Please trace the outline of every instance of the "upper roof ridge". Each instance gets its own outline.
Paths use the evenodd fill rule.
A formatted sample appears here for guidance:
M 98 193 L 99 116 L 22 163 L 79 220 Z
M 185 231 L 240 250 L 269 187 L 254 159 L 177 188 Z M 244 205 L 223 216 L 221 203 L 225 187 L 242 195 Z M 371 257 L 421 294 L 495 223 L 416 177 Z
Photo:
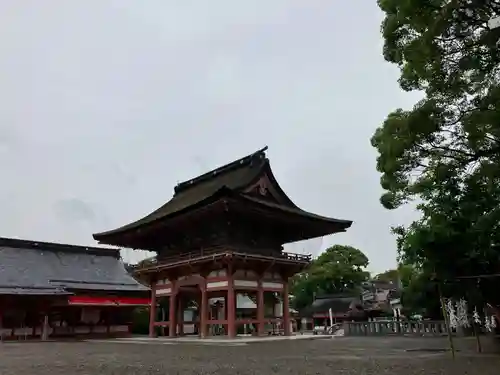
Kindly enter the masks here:
M 180 183 L 176 185 L 174 189 L 174 193 L 177 194 L 182 192 L 198 184 L 206 181 L 214 177 L 219 175 L 250 164 L 257 159 L 262 159 L 266 157 L 265 153 L 269 147 L 265 145 L 265 147 L 253 153 L 236 160 L 232 162 L 219 167 L 212 170 L 201 175 Z

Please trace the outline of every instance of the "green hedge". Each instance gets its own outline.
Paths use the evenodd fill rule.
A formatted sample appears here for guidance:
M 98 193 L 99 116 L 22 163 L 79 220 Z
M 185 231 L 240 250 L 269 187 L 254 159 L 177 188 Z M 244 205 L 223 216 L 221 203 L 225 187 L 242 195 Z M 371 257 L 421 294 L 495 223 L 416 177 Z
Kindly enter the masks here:
M 131 332 L 134 334 L 138 334 L 145 335 L 149 333 L 149 308 L 140 307 L 135 309 L 133 313 Z

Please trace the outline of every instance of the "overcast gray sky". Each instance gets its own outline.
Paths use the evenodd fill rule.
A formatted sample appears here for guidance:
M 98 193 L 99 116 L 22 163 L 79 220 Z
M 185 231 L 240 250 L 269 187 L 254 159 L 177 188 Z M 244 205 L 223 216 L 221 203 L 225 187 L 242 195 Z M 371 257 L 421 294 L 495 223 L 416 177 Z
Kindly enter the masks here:
M 0 236 L 95 245 L 91 233 L 118 227 L 143 216 L 170 199 L 175 184 L 268 145 L 272 168 L 281 186 L 300 207 L 319 214 L 354 221 L 352 228 L 345 233 L 290 246 L 290 251 L 318 253 L 331 244 L 349 244 L 363 250 L 371 260 L 370 271 L 382 271 L 395 265 L 396 247 L 389 226 L 412 221 L 416 214 L 408 207 L 391 213 L 378 204 L 381 191 L 375 165 L 376 153 L 368 140 L 392 109 L 412 106 L 418 95 L 403 93 L 397 85 L 398 70 L 382 59 L 382 41 L 379 31 L 382 16 L 374 0 L 329 1 L 319 0 L 190 1 L 164 0 L 133 1 L 123 0 L 1 0 L 0 7 Z M 124 257 L 134 261 L 143 255 L 127 250 Z

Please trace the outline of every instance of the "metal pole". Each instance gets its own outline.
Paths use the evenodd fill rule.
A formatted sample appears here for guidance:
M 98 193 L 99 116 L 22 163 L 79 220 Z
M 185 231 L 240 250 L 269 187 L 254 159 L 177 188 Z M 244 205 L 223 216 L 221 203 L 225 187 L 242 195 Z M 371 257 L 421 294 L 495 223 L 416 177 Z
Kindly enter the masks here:
M 482 353 L 482 346 L 480 338 L 480 332 L 478 331 L 476 322 L 473 319 L 472 323 L 473 333 L 476 339 L 477 349 L 478 353 Z M 475 306 L 477 305 L 476 300 L 476 299 L 471 298 L 470 287 L 471 286 L 467 283 L 466 291 L 466 295 L 469 302 L 473 302 Z M 477 289 L 481 288 L 480 287 L 479 283 L 480 279 L 477 279 L 476 286 Z

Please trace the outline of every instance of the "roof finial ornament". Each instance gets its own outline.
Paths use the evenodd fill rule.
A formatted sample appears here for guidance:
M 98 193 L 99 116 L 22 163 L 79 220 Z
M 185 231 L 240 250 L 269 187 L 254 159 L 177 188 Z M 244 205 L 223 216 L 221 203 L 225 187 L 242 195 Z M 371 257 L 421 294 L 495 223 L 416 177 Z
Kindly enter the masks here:
M 258 185 L 259 193 L 264 196 L 268 193 L 268 190 L 266 184 L 264 180 L 260 180 Z

